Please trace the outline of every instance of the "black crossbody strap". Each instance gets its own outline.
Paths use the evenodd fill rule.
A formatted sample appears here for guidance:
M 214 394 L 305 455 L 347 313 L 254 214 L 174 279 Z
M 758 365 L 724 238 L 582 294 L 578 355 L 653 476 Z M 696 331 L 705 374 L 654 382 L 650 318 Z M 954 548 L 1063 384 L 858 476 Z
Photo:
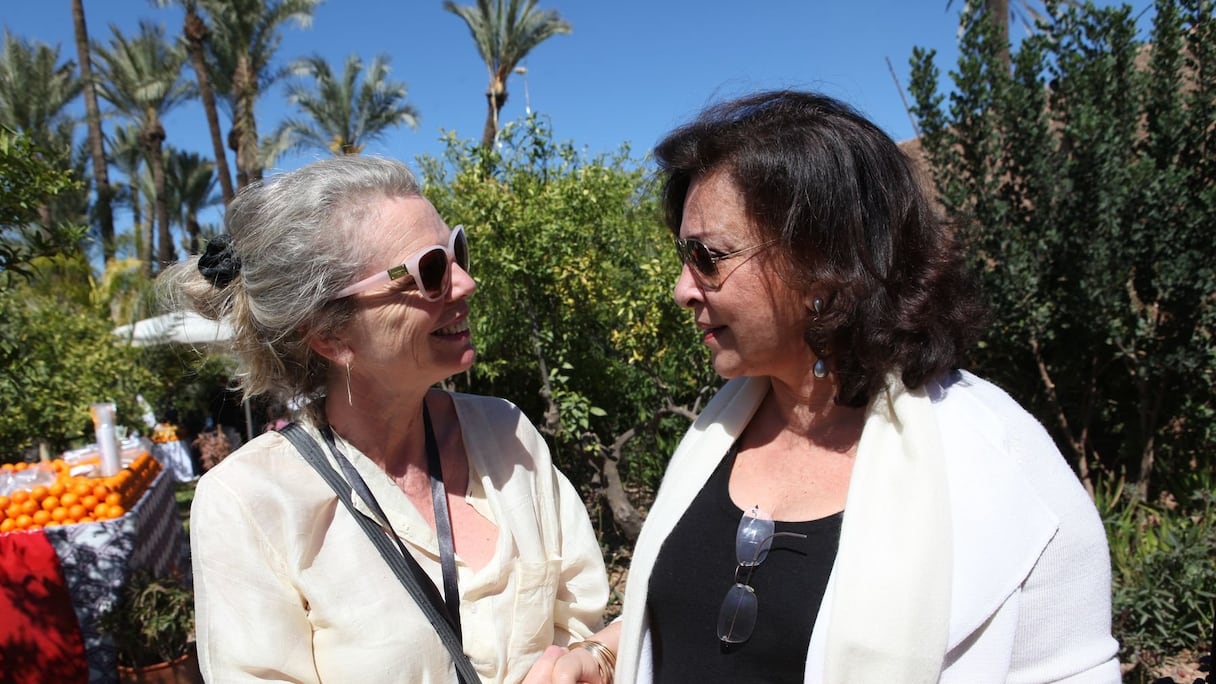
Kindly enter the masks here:
M 396 536 L 357 510 L 350 495 L 351 483 L 343 480 L 327 461 L 315 439 L 300 425 L 293 423 L 279 430 L 296 448 L 305 459 L 332 488 L 424 613 L 452 658 L 460 684 L 476 684 L 480 679 L 463 649 L 462 643 L 446 613 L 446 609 L 433 583 Z M 395 550 L 389 539 L 391 535 L 399 547 Z M 339 454 L 334 455 L 340 464 L 346 459 Z M 359 477 L 358 482 L 366 486 Z
M 439 451 L 425 400 L 422 408 L 425 433 L 425 443 L 428 459 L 428 470 L 431 486 L 431 495 L 436 526 L 436 534 L 440 554 L 445 604 L 458 636 L 462 637 L 459 609 L 460 604 L 455 560 L 454 541 Z

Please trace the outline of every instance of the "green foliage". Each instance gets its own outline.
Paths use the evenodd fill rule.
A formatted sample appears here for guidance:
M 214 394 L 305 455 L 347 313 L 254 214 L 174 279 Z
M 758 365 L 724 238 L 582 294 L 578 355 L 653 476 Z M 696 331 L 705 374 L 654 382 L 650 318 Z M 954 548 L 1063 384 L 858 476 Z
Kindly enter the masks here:
M 14 284 L 13 275 L 28 279 L 32 274 L 30 262 L 37 258 L 73 249 L 85 231 L 84 227 L 65 225 L 38 226 L 39 211 L 54 196 L 80 188 L 80 183 L 63 167 L 62 160 L 49 151 L 33 144 L 27 136 L 0 128 L 0 292 Z
M 1188 649 L 1201 652 L 1210 637 L 1211 621 L 1216 609 L 1216 495 L 1211 488 L 1196 491 L 1187 502 L 1180 503 L 1167 496 L 1156 505 L 1147 505 L 1116 488 L 1099 496 L 1112 553 L 1114 629 L 1121 645 L 1121 661 L 1136 665 L 1155 665 L 1163 657 Z
M 140 350 L 121 344 L 111 333 L 113 325 L 107 317 L 81 310 L 67 302 L 19 288 L 0 294 L 0 461 L 19 461 L 23 450 L 43 440 L 55 451 L 92 440 L 92 425 L 88 410 L 91 402 L 110 401 L 117 403 L 119 423 L 138 426 L 136 394 L 154 394 L 157 383 L 153 373 L 140 363 Z
M 172 661 L 186 653 L 194 628 L 194 593 L 176 576 L 159 578 L 146 570 L 135 570 L 121 591 L 117 603 L 101 618 L 101 629 L 114 640 L 120 664 L 127 667 L 142 667 Z
M 553 439 L 555 457 L 576 482 L 590 483 L 597 475 L 589 471 L 623 435 L 626 476 L 635 483 L 655 484 L 675 440 L 688 422 L 659 420 L 671 405 L 690 405 L 710 379 L 704 353 L 670 295 L 679 267 L 643 170 L 628 159 L 628 151 L 586 160 L 570 143 L 555 143 L 543 119 L 532 116 L 504 127 L 499 150 L 449 138 L 445 159 L 422 159 L 427 195 L 450 224 L 464 223 L 472 244 L 472 270 L 480 285 L 472 302 L 474 339 L 481 355 L 466 383 L 473 391 L 507 397 L 540 421 L 539 429 Z
M 1138 39 L 1130 7 L 1095 8 L 1091 2 L 1061 10 L 1057 3 L 1047 4 L 1054 17 L 1044 30 L 1024 40 L 1012 60 L 1012 72 L 1000 65 L 997 33 L 982 15 L 966 12 L 960 61 L 951 75 L 956 87 L 948 96 L 937 93 L 939 74 L 930 51 L 915 51 L 911 86 L 939 199 L 948 213 L 959 220 L 958 237 L 966 246 L 994 307 L 993 325 L 975 355 L 978 367 L 1033 409 L 1054 434 L 1089 486 L 1101 478 L 1128 472 L 1142 501 L 1185 480 L 1193 462 L 1210 469 L 1214 443 L 1212 407 L 1216 396 L 1216 246 L 1210 234 L 1216 219 L 1216 64 L 1212 0 L 1158 0 L 1150 47 Z

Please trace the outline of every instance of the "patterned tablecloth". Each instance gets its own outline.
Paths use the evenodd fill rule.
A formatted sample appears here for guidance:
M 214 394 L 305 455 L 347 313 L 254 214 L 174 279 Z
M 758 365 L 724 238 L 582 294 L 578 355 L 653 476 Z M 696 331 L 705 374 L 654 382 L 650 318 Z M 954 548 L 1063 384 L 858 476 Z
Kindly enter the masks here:
M 182 524 L 176 508 L 172 472 L 163 469 L 138 503 L 125 515 L 118 519 L 0 535 L 0 622 L 9 626 L 0 630 L 0 680 L 20 682 L 47 681 L 46 664 L 61 659 L 49 653 L 39 658 L 38 649 L 49 649 L 65 655 L 83 648 L 85 664 L 74 677 L 64 670 L 54 681 L 117 682 L 117 661 L 113 642 L 99 631 L 99 617 L 112 607 L 133 569 L 149 569 L 160 575 L 181 569 L 188 576 Z M 75 626 L 45 616 L 67 613 L 66 601 L 75 615 Z M 41 553 L 48 543 L 54 554 Z M 74 626 L 79 634 L 68 634 Z
M 179 440 L 172 440 L 167 442 L 153 443 L 151 453 L 160 462 L 164 469 L 171 472 L 175 480 L 179 482 L 188 481 L 195 478 L 193 466 L 189 450 L 185 443 Z

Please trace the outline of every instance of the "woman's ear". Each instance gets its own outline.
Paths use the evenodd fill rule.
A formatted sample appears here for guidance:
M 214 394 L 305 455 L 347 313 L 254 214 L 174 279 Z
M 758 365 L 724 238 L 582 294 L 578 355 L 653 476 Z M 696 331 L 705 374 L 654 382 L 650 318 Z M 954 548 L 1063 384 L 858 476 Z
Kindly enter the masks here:
M 332 363 L 339 365 L 348 365 L 353 355 L 351 349 L 341 337 L 330 331 L 325 333 L 310 335 L 308 339 L 308 345 L 312 350 Z

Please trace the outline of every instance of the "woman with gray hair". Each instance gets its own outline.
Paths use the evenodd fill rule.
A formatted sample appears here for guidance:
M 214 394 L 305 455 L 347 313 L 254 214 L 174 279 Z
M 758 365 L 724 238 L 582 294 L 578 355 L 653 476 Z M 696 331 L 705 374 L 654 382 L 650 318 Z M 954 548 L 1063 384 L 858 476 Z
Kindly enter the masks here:
M 548 672 L 557 646 L 584 638 L 597 628 L 608 594 L 599 546 L 577 491 L 553 466 L 546 445 L 524 415 L 508 401 L 439 391 L 433 385 L 470 367 L 476 357 L 469 330 L 469 298 L 474 292 L 464 228 L 449 229 L 402 163 L 352 155 L 320 161 L 243 190 L 226 211 L 226 234 L 212 241 L 203 255 L 170 267 L 162 277 L 180 305 L 232 323 L 239 384 L 246 395 L 304 403 L 304 420 L 251 441 L 201 478 L 190 515 L 200 663 L 207 681 L 378 682 L 521 682 Z

